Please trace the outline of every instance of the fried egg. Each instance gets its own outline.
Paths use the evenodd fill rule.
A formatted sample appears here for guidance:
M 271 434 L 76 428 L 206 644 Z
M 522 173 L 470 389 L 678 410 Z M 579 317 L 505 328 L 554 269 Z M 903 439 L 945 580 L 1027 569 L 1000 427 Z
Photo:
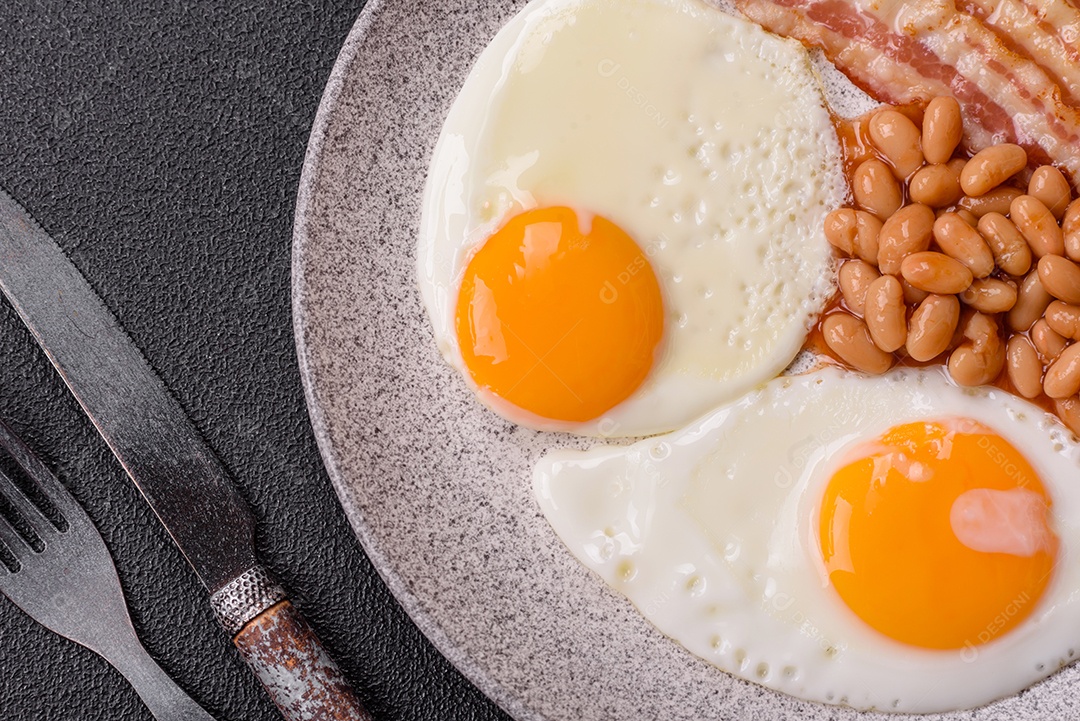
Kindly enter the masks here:
M 868 710 L 928 713 L 975 707 L 1021 690 L 1072 661 L 1080 647 L 1080 568 L 1080 444 L 1058 421 L 1034 405 L 995 388 L 961 389 L 940 369 L 900 369 L 877 379 L 831 369 L 775 380 L 675 433 L 626 446 L 550 452 L 534 467 L 534 491 L 545 516 L 572 553 L 614 589 L 628 598 L 659 630 L 701 658 L 736 676 L 802 698 Z
M 488 406 L 512 421 L 535 428 L 596 435 L 643 435 L 671 430 L 781 372 L 796 354 L 834 286 L 833 258 L 821 231 L 825 216 L 846 194 L 839 145 L 818 78 L 803 47 L 695 0 L 534 0 L 506 25 L 479 57 L 450 111 L 432 158 L 423 204 L 418 257 L 418 281 L 440 350 Z

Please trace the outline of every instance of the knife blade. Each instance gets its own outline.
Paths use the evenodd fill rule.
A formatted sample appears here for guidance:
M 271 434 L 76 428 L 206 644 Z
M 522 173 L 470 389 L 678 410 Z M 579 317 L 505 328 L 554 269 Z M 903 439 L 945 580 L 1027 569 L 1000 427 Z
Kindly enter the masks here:
M 257 562 L 254 544 L 254 519 L 219 460 L 203 441 L 185 412 L 65 252 L 20 205 L 0 188 L 0 288 L 212 596 L 210 601 L 222 624 L 287 719 L 370 719 L 337 667 L 283 590 Z

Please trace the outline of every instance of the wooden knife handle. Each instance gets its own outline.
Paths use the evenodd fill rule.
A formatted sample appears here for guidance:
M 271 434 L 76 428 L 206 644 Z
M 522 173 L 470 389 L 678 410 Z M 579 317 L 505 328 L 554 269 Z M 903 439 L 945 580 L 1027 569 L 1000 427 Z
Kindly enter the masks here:
M 372 721 L 372 717 L 361 705 L 337 665 L 327 652 L 308 623 L 285 596 L 284 591 L 259 567 L 246 572 L 211 597 L 211 601 L 224 627 L 233 637 L 233 642 L 287 721 Z
M 360 704 L 350 686 L 309 625 L 288 600 L 283 600 L 265 611 L 247 624 L 234 639 L 234 643 L 282 713 L 290 721 L 371 721 L 372 717 Z

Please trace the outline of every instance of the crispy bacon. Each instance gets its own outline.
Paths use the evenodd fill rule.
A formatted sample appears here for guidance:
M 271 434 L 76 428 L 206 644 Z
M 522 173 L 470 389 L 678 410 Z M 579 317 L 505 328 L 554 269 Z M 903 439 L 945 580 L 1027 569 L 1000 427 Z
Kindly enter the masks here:
M 1080 11 L 1064 0 L 1041 0 L 1037 3 L 1032 0 L 962 0 L 958 5 L 959 9 L 974 16 L 994 32 L 1009 49 L 1028 58 L 1036 58 L 1050 76 L 1061 88 L 1063 98 L 1075 108 L 1080 98 Z
M 965 117 L 965 144 L 972 152 L 999 142 L 1015 142 L 1025 147 L 1033 164 L 1054 163 L 1080 180 L 1080 112 L 1065 100 L 1060 83 L 1066 70 L 1077 79 L 1080 91 L 1080 72 L 1055 61 L 1050 71 L 1025 52 L 1028 45 L 1037 50 L 1041 59 L 1052 45 L 1076 48 L 1077 37 L 1064 26 L 1044 32 L 1040 39 L 1021 38 L 1020 20 L 1005 19 L 1004 12 L 991 12 L 980 18 L 978 5 L 990 8 L 1031 2 L 1035 0 L 966 0 L 972 13 L 958 9 L 952 0 L 734 0 L 739 10 L 769 30 L 822 48 L 830 60 L 866 92 L 884 102 L 894 104 L 922 103 L 938 95 L 953 95 L 961 104 Z M 1073 6 L 1061 0 L 1049 0 L 1057 19 L 1080 15 Z M 1027 12 L 1039 22 L 1041 10 L 1031 9 Z

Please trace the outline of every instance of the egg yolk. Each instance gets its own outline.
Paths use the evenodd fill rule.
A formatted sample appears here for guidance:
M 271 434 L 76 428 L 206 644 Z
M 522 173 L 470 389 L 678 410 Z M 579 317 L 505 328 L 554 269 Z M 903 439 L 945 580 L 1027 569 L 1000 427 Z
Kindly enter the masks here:
M 578 215 L 568 207 L 532 209 L 512 218 L 480 247 L 466 267 L 456 309 L 456 331 L 464 363 L 476 384 L 520 408 L 544 418 L 573 422 L 595 419 L 631 395 L 649 374 L 663 330 L 663 309 L 659 285 L 651 264 L 635 241 L 610 220 L 593 216 L 590 228 L 582 229 Z
M 854 451 L 851 461 L 834 474 L 827 487 L 820 513 L 820 543 L 829 580 L 848 607 L 871 627 L 897 641 L 929 649 L 965 649 L 989 642 L 1018 625 L 1035 609 L 1052 576 L 1059 542 L 1048 520 L 1051 501 L 1034 469 L 1012 445 L 984 425 L 963 418 L 898 426 Z

